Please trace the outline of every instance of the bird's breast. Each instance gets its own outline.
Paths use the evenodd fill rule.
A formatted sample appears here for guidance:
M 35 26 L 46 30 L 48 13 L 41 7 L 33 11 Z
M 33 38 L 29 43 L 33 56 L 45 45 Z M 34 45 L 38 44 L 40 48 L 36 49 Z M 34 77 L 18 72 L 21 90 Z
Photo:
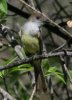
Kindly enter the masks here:
M 29 36 L 31 35 L 24 34 L 21 39 L 24 45 L 25 51 L 29 53 L 34 54 L 39 51 L 39 42 L 37 38 L 35 37 Z

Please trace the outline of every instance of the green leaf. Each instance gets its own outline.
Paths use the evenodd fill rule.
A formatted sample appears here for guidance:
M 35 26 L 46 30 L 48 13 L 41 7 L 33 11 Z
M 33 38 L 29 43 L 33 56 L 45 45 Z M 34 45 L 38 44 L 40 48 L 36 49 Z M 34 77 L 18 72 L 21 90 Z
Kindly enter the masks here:
M 0 18 L 4 17 L 7 13 L 7 4 L 6 0 L 0 0 Z
M 4 70 L 0 72 L 0 77 L 3 78 L 4 74 Z
M 44 72 L 44 73 L 49 69 L 50 65 L 49 64 L 48 59 L 43 59 L 41 64 L 43 68 Z
M 70 72 L 69 73 L 72 78 L 72 69 L 68 71 Z
M 12 58 L 7 60 L 4 64 L 5 65 L 7 65 L 14 62 L 16 60 L 17 60 L 18 57 L 12 57 Z M 11 69 L 7 70 L 0 71 L 0 77 L 6 76 L 9 72 L 10 70 Z
M 17 67 L 13 67 L 15 68 L 10 69 L 9 73 L 11 73 L 17 71 L 23 71 L 23 73 L 25 73 L 34 69 L 32 67 L 30 64 L 24 64 Z
M 7 4 L 6 0 L 0 0 L 0 10 L 5 13 L 7 14 Z
M 63 74 L 57 69 L 56 65 L 55 67 L 50 67 L 48 71 L 46 72 L 46 76 L 51 75 L 53 75 L 60 80 L 65 84 L 66 84 L 65 79 L 64 81 Z
M 55 76 L 65 84 L 66 84 L 66 83 L 63 77 L 63 74 L 59 72 L 55 72 L 55 74 L 54 72 Z
M 16 60 L 17 60 L 18 57 L 12 57 L 12 58 L 6 61 L 5 65 L 11 64 L 12 63 Z

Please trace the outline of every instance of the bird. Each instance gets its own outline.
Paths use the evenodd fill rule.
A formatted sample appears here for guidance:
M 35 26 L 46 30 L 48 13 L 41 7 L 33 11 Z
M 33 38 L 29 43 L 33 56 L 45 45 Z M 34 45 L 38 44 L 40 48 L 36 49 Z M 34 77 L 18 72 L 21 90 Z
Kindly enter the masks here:
M 42 21 L 41 22 L 37 16 L 33 16 L 29 18 L 29 21 L 28 19 L 20 29 L 19 35 L 21 38 L 21 39 L 23 46 L 24 49 L 26 54 L 28 54 L 29 57 L 34 55 L 41 54 L 42 54 L 43 47 L 41 34 L 40 29 L 40 28 L 42 25 L 43 24 Z M 36 90 L 37 91 L 43 91 L 43 92 L 47 91 L 47 87 L 46 82 L 44 76 L 43 70 L 41 66 L 41 60 L 36 60 L 38 61 L 32 61 L 31 63 L 34 67 L 35 78 Z

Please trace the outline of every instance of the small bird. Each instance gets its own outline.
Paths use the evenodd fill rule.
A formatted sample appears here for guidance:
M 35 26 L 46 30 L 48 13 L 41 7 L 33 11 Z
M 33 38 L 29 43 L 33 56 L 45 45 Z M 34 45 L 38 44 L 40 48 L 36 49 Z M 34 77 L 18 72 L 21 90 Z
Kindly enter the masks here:
M 42 42 L 41 34 L 40 31 L 40 27 L 41 27 L 43 23 L 37 18 L 39 17 L 32 16 L 21 28 L 19 34 L 20 35 L 23 46 L 26 53 L 27 55 L 28 53 L 30 57 L 31 56 L 38 54 L 42 54 L 43 47 Z M 46 83 L 45 80 L 43 72 L 41 66 L 41 60 L 36 60 L 38 61 L 32 61 L 31 63 L 34 67 L 35 78 L 36 90 L 39 91 L 43 91 L 43 92 L 47 91 Z

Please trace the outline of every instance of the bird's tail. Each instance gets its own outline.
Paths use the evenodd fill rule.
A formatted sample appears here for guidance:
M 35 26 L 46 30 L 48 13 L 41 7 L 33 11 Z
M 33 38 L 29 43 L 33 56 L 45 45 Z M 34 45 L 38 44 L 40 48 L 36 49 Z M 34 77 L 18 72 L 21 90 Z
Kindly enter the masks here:
M 37 91 L 46 92 L 47 90 L 46 82 L 44 76 L 41 66 L 41 65 L 40 61 L 35 61 L 34 63 L 34 67 L 35 77 L 36 89 Z

